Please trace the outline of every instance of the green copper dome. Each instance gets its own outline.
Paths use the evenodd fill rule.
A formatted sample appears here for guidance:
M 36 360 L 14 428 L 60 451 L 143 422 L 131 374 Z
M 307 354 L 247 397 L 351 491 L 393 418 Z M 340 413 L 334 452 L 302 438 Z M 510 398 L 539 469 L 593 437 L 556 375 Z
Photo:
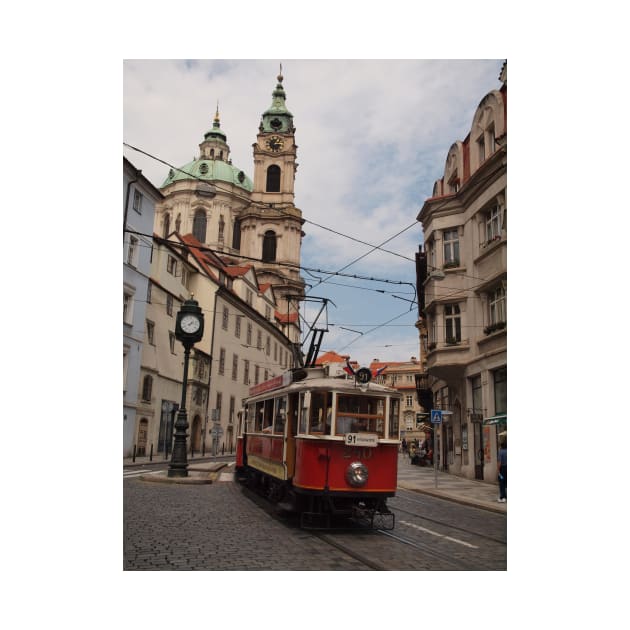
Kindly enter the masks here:
M 250 192 L 253 190 L 253 182 L 242 170 L 222 160 L 201 159 L 197 159 L 184 166 L 179 169 L 171 169 L 167 178 L 161 186 L 163 188 L 177 181 L 194 180 L 196 179 L 210 182 L 217 181 L 222 181 L 232 184 Z
M 281 73 L 277 76 L 278 82 L 275 89 L 272 94 L 272 105 L 263 113 L 261 123 L 259 128 L 261 132 L 283 132 L 285 133 L 293 131 L 293 116 L 290 111 L 286 108 L 286 95 L 282 84 L 283 78 Z

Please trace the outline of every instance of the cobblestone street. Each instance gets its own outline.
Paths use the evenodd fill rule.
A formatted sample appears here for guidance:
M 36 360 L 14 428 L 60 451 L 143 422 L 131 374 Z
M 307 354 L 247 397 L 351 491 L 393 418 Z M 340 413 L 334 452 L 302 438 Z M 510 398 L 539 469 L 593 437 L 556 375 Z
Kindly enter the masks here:
M 236 483 L 222 483 L 186 486 L 150 483 L 134 479 L 124 481 L 124 570 L 308 570 L 335 571 L 366 570 L 364 565 L 323 543 L 309 533 L 283 525 L 242 494 L 241 488 Z

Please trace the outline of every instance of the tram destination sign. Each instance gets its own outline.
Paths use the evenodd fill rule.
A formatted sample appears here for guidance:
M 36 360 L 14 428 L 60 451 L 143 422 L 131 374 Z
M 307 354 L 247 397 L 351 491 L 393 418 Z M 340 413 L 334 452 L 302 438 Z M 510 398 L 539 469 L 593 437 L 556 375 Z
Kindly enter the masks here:
M 376 447 L 378 444 L 378 434 L 360 433 L 346 433 L 344 436 L 345 444 L 351 446 L 372 447 Z

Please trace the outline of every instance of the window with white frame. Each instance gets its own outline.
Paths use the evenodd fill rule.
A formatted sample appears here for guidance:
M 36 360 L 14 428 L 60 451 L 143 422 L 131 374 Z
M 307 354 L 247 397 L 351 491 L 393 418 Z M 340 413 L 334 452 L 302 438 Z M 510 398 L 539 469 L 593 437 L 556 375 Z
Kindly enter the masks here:
M 177 262 L 175 258 L 169 254 L 167 262 L 167 272 L 172 275 L 176 275 L 177 266 Z
M 265 307 L 265 318 L 270 321 L 271 319 L 271 307 L 267 305 Z
M 257 349 L 262 350 L 262 333 L 259 329 L 257 332 L 257 346 L 256 344 Z
M 246 359 L 244 361 L 244 367 L 243 382 L 245 385 L 249 385 L 249 373 L 250 361 Z
M 449 304 L 444 306 L 445 332 L 445 337 L 446 343 L 459 343 L 461 340 L 461 327 L 460 308 L 458 304 Z
M 459 256 L 459 238 L 457 229 L 453 229 L 449 230 L 445 230 L 443 234 L 444 265 L 458 266 L 460 261 Z
M 412 407 L 413 405 L 413 396 L 411 395 L 407 395 L 406 398 L 406 406 L 408 407 Z
M 252 325 L 253 324 L 249 323 L 247 324 L 246 343 L 249 346 L 253 345 L 252 344 Z
M 221 348 L 220 351 L 219 356 L 219 360 L 218 373 L 222 375 L 225 373 L 225 355 L 226 353 L 224 348 Z
M 153 322 L 149 320 L 146 321 L 147 331 L 147 339 L 149 344 L 151 345 L 155 345 L 154 338 L 154 334 L 155 326 L 154 322 Z
M 224 307 L 223 309 L 222 322 L 222 327 L 224 330 L 228 330 L 229 316 L 229 311 L 228 307 Z
M 130 236 L 128 251 L 127 262 L 130 265 L 135 267 L 137 263 L 137 254 L 138 240 L 135 236 Z
M 499 239 L 501 235 L 501 219 L 499 206 L 497 204 L 485 213 L 485 231 L 486 243 Z
M 133 209 L 140 214 L 141 214 L 143 196 L 142 193 L 137 190 L 134 190 L 134 194 Z
M 236 381 L 238 377 L 238 355 L 234 354 L 233 356 L 232 371 L 232 380 Z
M 235 336 L 238 338 L 242 337 L 241 336 L 241 322 L 242 316 L 238 315 L 236 315 L 235 320 Z
M 133 314 L 133 294 L 128 292 L 124 292 L 123 299 L 123 322 L 128 324 L 132 324 Z
M 246 292 L 246 303 L 251 306 L 252 306 L 253 298 L 253 293 L 251 290 L 247 289 Z
M 504 286 L 499 286 L 489 294 L 490 323 L 495 324 L 503 322 L 506 322 L 506 295 Z

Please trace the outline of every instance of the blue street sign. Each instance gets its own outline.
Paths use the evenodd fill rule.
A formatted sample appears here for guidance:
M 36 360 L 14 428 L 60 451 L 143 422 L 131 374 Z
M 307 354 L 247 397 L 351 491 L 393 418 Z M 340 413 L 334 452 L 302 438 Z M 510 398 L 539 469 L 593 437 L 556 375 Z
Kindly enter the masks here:
M 433 409 L 432 411 L 431 409 L 431 423 L 434 424 L 441 424 L 442 422 L 442 411 Z

